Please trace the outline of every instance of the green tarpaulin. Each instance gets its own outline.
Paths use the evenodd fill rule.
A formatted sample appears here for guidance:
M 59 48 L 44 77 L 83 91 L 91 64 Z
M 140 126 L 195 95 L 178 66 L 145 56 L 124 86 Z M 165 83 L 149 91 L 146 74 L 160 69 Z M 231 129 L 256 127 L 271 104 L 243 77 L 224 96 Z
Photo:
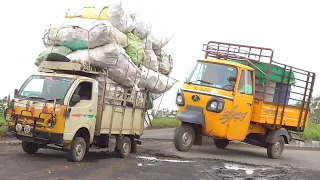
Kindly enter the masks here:
M 288 83 L 289 77 L 289 73 L 290 75 L 290 80 L 289 83 L 290 84 L 291 84 L 295 83 L 295 79 L 294 74 L 293 72 L 290 73 L 289 70 L 286 70 L 284 77 L 283 82 L 282 81 L 282 77 L 284 72 L 284 68 L 281 67 L 276 65 L 272 65 L 269 82 L 272 81 L 270 82 L 284 83 Z M 269 64 L 268 63 L 256 62 L 251 62 L 255 65 L 252 65 L 250 62 L 249 64 L 245 61 L 235 60 L 230 60 L 230 61 L 239 63 L 244 65 L 248 65 L 250 67 L 251 67 L 256 70 L 255 76 L 260 80 L 262 84 L 265 84 L 266 80 L 266 76 L 268 73 L 268 68 Z

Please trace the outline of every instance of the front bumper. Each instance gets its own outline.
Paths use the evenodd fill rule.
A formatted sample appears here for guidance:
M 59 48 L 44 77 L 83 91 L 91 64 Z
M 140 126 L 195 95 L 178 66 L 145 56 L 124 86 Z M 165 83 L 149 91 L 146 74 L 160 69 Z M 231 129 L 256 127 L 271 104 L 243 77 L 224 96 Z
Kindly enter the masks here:
M 10 126 L 8 126 L 8 134 L 15 137 L 20 140 L 22 141 L 35 142 L 33 143 L 44 144 L 56 144 L 63 145 L 63 134 L 51 133 L 43 131 L 36 131 L 29 136 L 27 136 L 19 134 L 18 133 L 15 128 L 16 127 Z
M 203 128 L 205 128 L 205 117 L 203 112 L 203 108 L 200 107 L 187 105 L 185 111 L 178 113 L 176 117 L 177 120 L 181 120 L 180 121 L 189 123 L 202 125 Z

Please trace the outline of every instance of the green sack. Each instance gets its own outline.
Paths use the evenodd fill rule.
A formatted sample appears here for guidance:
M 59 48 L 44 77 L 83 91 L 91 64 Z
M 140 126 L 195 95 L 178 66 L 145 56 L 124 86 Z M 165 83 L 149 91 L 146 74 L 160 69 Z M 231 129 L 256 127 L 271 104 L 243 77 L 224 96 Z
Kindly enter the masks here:
M 81 50 L 88 49 L 88 48 L 84 40 L 76 40 L 72 41 L 68 41 L 64 42 L 63 43 L 62 45 L 69 48 L 74 51 L 79 50 Z
M 48 54 L 53 53 L 62 54 L 60 55 L 66 56 L 73 51 L 69 48 L 64 46 L 50 46 L 48 47 L 47 48 L 47 49 L 40 53 L 36 59 L 34 63 L 37 66 L 39 66 L 41 62 L 46 60 L 48 56 Z
M 143 45 L 141 41 L 137 36 L 132 33 L 127 33 L 127 37 L 128 37 L 129 44 L 125 49 L 126 52 L 130 57 L 133 63 L 137 65 L 140 65 L 143 61 L 145 57 L 144 45 Z

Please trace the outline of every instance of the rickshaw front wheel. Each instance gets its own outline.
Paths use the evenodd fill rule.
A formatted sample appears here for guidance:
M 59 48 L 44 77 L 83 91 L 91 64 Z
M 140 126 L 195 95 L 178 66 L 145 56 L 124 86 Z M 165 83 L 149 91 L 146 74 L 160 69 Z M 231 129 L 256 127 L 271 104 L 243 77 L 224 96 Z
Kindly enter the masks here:
M 183 124 L 177 128 L 174 135 L 174 144 L 175 148 L 179 151 L 185 152 L 189 150 L 192 146 L 194 142 L 195 136 L 195 132 L 192 126 L 193 125 L 187 124 Z
M 229 140 L 225 139 L 214 139 L 214 144 L 215 144 L 217 148 L 219 148 L 223 149 L 227 147 L 229 143 Z

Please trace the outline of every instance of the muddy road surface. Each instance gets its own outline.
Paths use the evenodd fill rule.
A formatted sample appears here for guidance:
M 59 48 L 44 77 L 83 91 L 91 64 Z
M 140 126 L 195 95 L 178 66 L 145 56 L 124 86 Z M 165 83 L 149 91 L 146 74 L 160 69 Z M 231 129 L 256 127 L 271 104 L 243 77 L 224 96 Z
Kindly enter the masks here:
M 143 146 L 138 146 L 138 153 L 126 159 L 122 159 L 116 158 L 114 154 L 94 151 L 89 153 L 85 161 L 80 163 L 73 163 L 65 161 L 66 153 L 52 150 L 40 150 L 36 155 L 27 155 L 22 151 L 20 146 L 0 146 L 0 180 L 71 180 L 78 179 L 89 180 L 93 179 L 98 180 L 104 180 L 109 179 L 120 180 L 124 179 L 133 180 L 163 180 L 168 179 L 173 180 L 178 179 L 190 180 L 223 179 L 245 179 L 249 180 L 258 179 L 277 179 L 281 180 L 292 179 L 318 180 L 320 176 L 320 163 L 317 167 L 304 166 L 300 164 L 292 164 L 293 160 L 287 155 L 282 159 L 273 161 L 264 157 L 264 153 L 250 149 L 245 152 L 238 149 L 244 148 L 235 145 L 228 147 L 227 153 L 223 154 L 213 146 L 208 145 L 191 149 L 190 152 L 182 153 L 175 151 L 173 148 L 172 142 L 160 140 L 143 140 Z M 320 152 L 312 151 L 296 151 L 298 156 L 304 153 L 306 157 L 313 153 L 320 154 Z M 309 162 L 313 165 L 317 162 Z M 301 160 L 306 159 L 301 156 Z M 320 162 L 320 159 L 314 161 Z M 238 154 L 238 158 L 234 158 Z M 247 161 L 242 160 L 247 158 Z

